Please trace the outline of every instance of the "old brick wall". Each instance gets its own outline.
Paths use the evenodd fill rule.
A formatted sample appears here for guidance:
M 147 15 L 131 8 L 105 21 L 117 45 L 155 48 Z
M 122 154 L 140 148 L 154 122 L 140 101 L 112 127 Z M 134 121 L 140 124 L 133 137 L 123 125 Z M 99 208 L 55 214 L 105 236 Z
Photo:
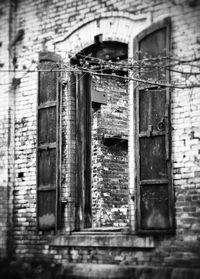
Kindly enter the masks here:
M 171 105 L 173 176 L 174 180 L 176 232 L 174 236 L 161 236 L 154 239 L 155 248 L 139 247 L 127 248 L 97 247 L 61 246 L 50 246 L 48 239 L 53 233 L 36 232 L 36 132 L 37 76 L 36 72 L 24 74 L 24 72 L 16 71 L 15 78 L 21 78 L 20 83 L 15 90 L 15 115 L 15 133 L 14 137 L 15 143 L 15 179 L 13 195 L 13 227 L 14 253 L 15 257 L 30 259 L 34 257 L 52 259 L 63 264 L 67 262 L 80 263 L 101 263 L 162 265 L 199 267 L 199 250 L 200 214 L 199 210 L 200 202 L 200 167 L 199 160 L 200 146 L 199 142 L 200 134 L 200 94 L 198 88 L 190 90 L 173 90 Z M 179 55 L 189 58 L 198 57 L 199 49 L 199 35 L 200 25 L 199 21 L 200 7 L 199 3 L 194 7 L 189 6 L 189 1 L 131 1 L 84 1 L 60 1 L 46 0 L 28 1 L 18 0 L 16 9 L 15 28 L 12 32 L 16 34 L 17 30 L 24 29 L 25 33 L 23 40 L 17 43 L 11 52 L 15 52 L 17 60 L 16 64 L 18 70 L 35 69 L 39 50 L 54 50 L 54 42 L 64 37 L 81 24 L 112 11 L 136 16 L 149 14 L 151 22 L 155 22 L 160 18 L 170 15 L 172 20 L 172 52 L 174 56 Z M 75 167 L 74 162 L 75 138 L 73 122 L 74 116 L 74 96 L 70 96 L 66 87 L 63 104 L 66 102 L 66 108 L 63 118 L 63 126 L 66 130 L 66 147 L 70 139 L 73 143 L 71 149 L 66 151 L 63 164 L 63 175 L 65 179 L 62 187 L 63 195 L 68 196 L 70 187 L 73 188 Z M 9 119 L 6 93 L 10 85 L 6 84 L 1 92 L 5 94 L 3 98 L 4 102 L 0 116 L 2 121 L 0 135 L 4 143 L 1 147 L 1 186 L 2 196 L 6 197 L 6 188 L 8 184 L 8 151 L 5 147 L 8 142 L 7 134 Z M 3 47 L 7 39 L 7 33 L 5 29 L 0 29 L 5 39 L 0 49 L 7 64 L 8 62 L 8 52 Z M 85 47 L 93 42 L 89 32 L 84 34 L 85 40 L 82 44 L 81 39 L 77 37 L 77 41 Z M 69 230 L 70 209 L 66 207 L 63 219 L 67 223 L 62 232 Z M 8 9 L 4 5 L 1 20 L 8 23 Z M 1 230 L 1 249 L 5 249 L 5 230 Z M 5 228 L 6 208 L 5 210 L 0 219 L 0 227 Z M 110 39 L 116 38 L 121 26 L 119 24 L 115 32 L 110 34 Z M 72 47 L 76 45 L 75 41 L 69 39 L 68 45 Z M 134 133 L 131 123 L 128 131 L 133 138 Z M 0 79 L 5 81 L 9 78 L 7 73 Z M 2 199 L 0 206 L 4 208 L 6 199 Z M 172 79 L 176 79 L 176 73 L 172 73 Z M 129 168 L 130 177 L 133 169 Z M 5 64 L 2 69 L 7 69 Z M 64 52 L 63 57 L 68 56 Z M 192 79 L 188 74 L 187 78 Z
M 10 3 L 6 1 L 1 1 L 0 6 L 0 19 L 1 23 L 0 30 L 0 70 L 2 70 L 0 73 L 0 258 L 6 256 L 8 252 L 7 248 L 10 222 L 9 219 L 11 216 L 9 197 L 11 193 L 12 180 L 13 176 L 13 149 L 14 151 L 13 144 L 13 100 L 11 80 L 12 80 L 12 73 L 10 76 L 8 71 L 10 68 L 9 58 L 10 56 L 9 50 L 11 23 L 10 12 L 11 10 Z
M 122 227 L 127 226 L 128 222 L 128 198 L 129 194 L 128 187 L 128 145 L 127 141 L 128 137 L 128 86 L 127 82 L 123 80 L 109 79 L 106 77 L 102 78 L 93 76 L 92 89 L 98 92 L 103 92 L 107 97 L 107 104 L 103 104 L 99 107 L 93 108 L 92 125 L 92 192 L 93 227 L 98 227 L 107 226 Z

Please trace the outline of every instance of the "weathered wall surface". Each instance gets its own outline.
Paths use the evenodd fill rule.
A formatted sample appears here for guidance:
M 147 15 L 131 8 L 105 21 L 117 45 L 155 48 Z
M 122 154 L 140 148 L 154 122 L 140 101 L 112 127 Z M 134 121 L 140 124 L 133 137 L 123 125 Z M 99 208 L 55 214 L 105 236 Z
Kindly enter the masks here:
M 148 14 L 151 22 L 155 22 L 160 18 L 171 15 L 172 25 L 172 55 L 184 56 L 188 59 L 199 56 L 200 40 L 200 24 L 199 20 L 200 4 L 196 2 L 196 7 L 189 6 L 189 1 L 129 1 L 72 1 L 58 1 L 48 0 L 28 1 L 18 0 L 16 4 L 15 28 L 12 32 L 16 34 L 19 29 L 25 29 L 24 37 L 11 48 L 11 52 L 16 54 L 15 65 L 19 71 L 15 72 L 15 78 L 21 78 L 20 83 L 15 90 L 15 114 L 15 134 L 13 138 L 15 142 L 15 180 L 13 192 L 13 227 L 14 253 L 15 257 L 30 259 L 34 257 L 54 260 L 61 263 L 101 263 L 161 265 L 199 267 L 200 252 L 200 241 L 199 237 L 200 227 L 200 143 L 200 92 L 198 88 L 187 90 L 172 90 L 171 108 L 173 173 L 175 196 L 175 212 L 176 228 L 174 236 L 158 237 L 154 239 L 154 248 L 142 247 L 136 247 L 122 248 L 119 243 L 117 247 L 79 247 L 79 244 L 72 246 L 51 246 L 48 240 L 52 233 L 42 233 L 36 231 L 36 134 L 37 72 L 25 74 L 19 70 L 35 69 L 39 50 L 54 50 L 54 42 L 64 37 L 81 24 L 112 11 L 136 16 Z M 1 108 L 0 113 L 1 124 L 0 137 L 0 163 L 1 173 L 0 178 L 1 204 L 0 225 L 2 229 L 0 233 L 0 247 L 3 256 L 5 250 L 6 228 L 6 204 L 8 181 L 8 142 L 9 116 L 8 95 L 9 85 L 7 81 L 9 78 L 8 73 L 0 73 L 2 82 L 6 82 L 1 87 L 0 104 Z M 67 108 L 72 107 L 66 111 L 63 118 L 63 125 L 66 129 L 66 141 L 70 138 L 73 142 L 72 150 L 65 153 L 66 166 L 71 165 L 70 169 L 64 169 L 65 181 L 62 186 L 69 184 L 71 188 L 74 184 L 74 163 L 66 160 L 74 159 L 74 128 L 73 123 L 67 121 L 74 118 L 74 98 L 68 94 L 66 98 Z M 8 30 L 1 28 L 0 30 L 3 43 L 0 49 L 1 55 L 4 65 L 1 69 L 7 69 L 8 63 Z M 84 47 L 94 42 L 89 31 L 84 33 L 84 43 L 77 36 L 78 45 Z M 8 7 L 3 5 L 0 19 L 7 28 L 8 24 Z M 117 38 L 118 30 L 110 34 L 110 40 Z M 75 38 L 67 43 L 72 47 L 76 45 Z M 68 194 L 69 188 L 63 189 L 63 195 Z M 172 73 L 172 79 L 176 79 L 176 73 Z M 69 213 L 66 208 L 65 222 Z M 132 167 L 128 171 L 131 176 Z M 63 57 L 67 57 L 67 54 L 63 53 Z M 189 74 L 186 78 L 191 78 Z M 133 129 L 130 134 L 134 134 Z M 63 231 L 67 230 L 64 226 Z
M 10 89 L 11 87 L 9 83 L 10 79 L 9 73 L 3 71 L 9 69 L 9 42 L 10 34 L 9 36 L 10 26 L 9 22 L 10 18 L 10 7 L 9 2 L 3 1 L 0 4 L 0 18 L 1 22 L 0 33 L 0 69 L 3 70 L 0 74 L 0 257 L 5 257 L 6 253 L 7 238 L 8 232 L 8 194 L 10 183 L 10 170 L 12 173 L 12 168 L 10 165 L 10 161 L 9 157 L 11 144 L 11 134 L 12 130 L 11 125 L 11 117 L 12 109 L 10 106 L 11 102 Z M 9 170 L 9 165 L 11 168 Z
M 129 194 L 128 189 L 128 145 L 127 141 L 128 137 L 128 85 L 126 81 L 97 77 L 93 77 L 92 89 L 102 92 L 107 96 L 107 104 L 103 104 L 96 108 L 93 108 L 92 125 L 92 179 L 92 205 L 93 227 L 107 227 L 111 226 L 118 227 L 123 227 L 128 225 L 128 198 Z

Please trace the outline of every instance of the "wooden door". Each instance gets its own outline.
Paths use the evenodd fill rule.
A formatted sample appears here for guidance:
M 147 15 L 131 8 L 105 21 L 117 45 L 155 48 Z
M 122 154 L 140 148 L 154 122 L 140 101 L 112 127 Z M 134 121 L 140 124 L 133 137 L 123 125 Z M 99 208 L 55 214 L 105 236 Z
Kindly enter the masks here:
M 171 165 L 170 126 L 170 93 L 168 88 L 160 86 L 150 86 L 144 83 L 139 85 L 135 93 L 135 103 L 136 105 L 135 116 L 137 120 L 136 131 L 136 176 L 137 198 L 137 228 L 138 232 L 142 233 L 171 232 L 173 227 L 173 197 L 171 175 Z M 140 72 L 141 79 L 145 80 L 149 80 L 157 82 L 169 82 L 169 74 L 164 67 L 158 67 L 158 60 L 155 59 L 169 55 L 169 42 L 170 20 L 166 19 L 152 26 L 138 35 L 135 41 L 135 50 L 139 53 L 138 57 L 141 65 Z M 142 66 L 144 58 L 148 60 L 147 67 Z
M 38 224 L 38 228 L 43 230 L 56 229 L 58 216 L 58 192 L 60 163 L 59 156 L 60 158 L 59 145 L 60 141 L 59 134 L 59 117 L 60 119 L 59 110 L 59 84 L 58 80 L 59 74 L 59 67 L 57 63 L 60 59 L 58 55 L 48 52 L 40 53 L 39 57 L 40 61 L 38 91 L 38 126 L 37 159 L 37 202 Z

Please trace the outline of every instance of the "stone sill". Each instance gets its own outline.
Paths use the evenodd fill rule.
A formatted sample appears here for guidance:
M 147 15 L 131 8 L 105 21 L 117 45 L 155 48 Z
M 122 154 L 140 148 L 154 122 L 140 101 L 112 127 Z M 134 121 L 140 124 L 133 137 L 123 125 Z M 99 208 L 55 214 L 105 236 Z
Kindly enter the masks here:
M 61 246 L 96 247 L 122 247 L 147 248 L 154 248 L 155 246 L 154 240 L 152 236 L 145 236 L 143 237 L 135 235 L 135 234 L 115 232 L 109 231 L 111 232 L 99 232 L 84 231 L 80 232 L 74 232 L 69 235 L 57 235 L 50 239 L 50 243 L 48 243 L 52 246 Z

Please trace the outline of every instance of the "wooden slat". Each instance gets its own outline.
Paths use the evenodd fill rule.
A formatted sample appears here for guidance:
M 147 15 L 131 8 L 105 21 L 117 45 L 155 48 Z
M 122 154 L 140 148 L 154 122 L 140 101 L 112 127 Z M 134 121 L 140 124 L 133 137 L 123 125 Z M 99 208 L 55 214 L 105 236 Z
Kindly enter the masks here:
M 52 107 L 57 105 L 57 101 L 50 101 L 52 102 L 47 102 L 43 103 L 38 106 L 38 110 L 46 108 Z
M 140 181 L 140 185 L 149 185 L 147 184 L 152 185 L 167 184 L 168 184 L 169 180 L 167 179 L 150 179 L 148 180 L 142 180 Z
M 62 113 L 62 108 L 60 108 L 60 92 L 61 94 L 60 88 L 61 84 L 59 82 L 59 78 L 61 74 L 60 72 L 56 72 L 57 81 L 56 86 L 56 93 L 57 91 L 56 98 L 56 112 L 57 116 L 56 121 L 56 151 L 57 149 L 56 156 L 56 189 L 55 208 L 55 219 L 56 217 L 55 224 L 55 232 L 57 232 L 59 224 L 59 221 L 61 216 L 57 215 L 60 213 L 60 203 L 59 196 L 61 184 L 61 171 L 62 169 L 61 164 L 62 156 L 60 147 L 62 146 L 62 124 L 60 121 Z
M 76 178 L 76 229 L 82 229 L 80 228 L 90 227 L 91 223 L 91 160 L 91 134 L 90 121 L 91 115 L 90 82 L 90 78 L 89 74 L 78 74 L 77 72 L 76 77 L 76 167 L 77 171 Z
M 41 144 L 38 146 L 39 151 L 40 150 L 42 150 L 55 149 L 57 147 L 56 142 L 51 143 Z
M 151 136 L 155 136 L 153 137 L 160 136 L 165 136 L 166 132 L 165 134 L 165 130 L 164 132 L 154 131 L 152 131 L 151 134 Z M 144 131 L 146 132 L 140 132 L 139 135 L 140 138 L 146 137 L 150 137 L 149 131 Z
M 61 197 L 62 177 L 62 143 L 63 145 L 62 138 L 62 112 L 63 104 L 62 102 L 63 98 L 62 93 L 63 95 L 63 86 L 62 82 L 58 82 L 57 87 L 58 93 L 57 104 L 58 102 L 58 107 L 57 111 L 58 115 L 58 121 L 57 126 L 58 124 L 57 135 L 58 139 L 57 144 L 57 150 L 58 148 L 57 157 L 58 155 L 57 162 L 58 160 L 57 169 L 57 174 L 58 172 L 57 179 L 57 184 L 58 184 L 56 196 L 56 200 L 57 204 L 56 207 L 57 213 L 56 211 L 57 219 L 57 223 L 56 230 L 62 226 L 62 214 Z M 60 72 L 58 75 L 59 80 L 60 78 L 61 80 L 62 75 Z
M 76 75 L 76 80 L 75 78 L 76 86 L 76 196 L 75 198 L 76 202 L 75 223 L 75 227 L 77 230 L 81 228 L 83 228 L 83 221 L 81 220 L 81 216 L 83 216 L 82 193 L 83 174 L 82 167 L 82 142 L 81 129 L 80 125 L 82 122 L 82 116 L 80 112 L 82 112 L 82 110 L 80 110 L 81 106 L 80 101 L 80 87 L 79 80 L 80 74 L 79 76 L 77 72 Z
M 91 75 L 87 74 L 84 81 L 84 86 L 86 90 L 86 94 L 85 107 L 86 112 L 85 117 L 86 117 L 85 122 L 85 171 L 84 169 L 85 177 L 85 197 L 84 216 L 85 216 L 84 221 L 84 227 L 87 228 L 91 227 L 91 222 L 92 216 L 91 218 L 92 206 L 92 201 L 91 194 L 92 196 L 91 189 L 91 113 L 92 109 L 91 92 Z
M 45 185 L 41 185 L 38 187 L 38 191 L 55 191 L 56 190 L 56 186 L 53 186 L 49 184 L 50 185 L 47 185 L 43 186 Z

